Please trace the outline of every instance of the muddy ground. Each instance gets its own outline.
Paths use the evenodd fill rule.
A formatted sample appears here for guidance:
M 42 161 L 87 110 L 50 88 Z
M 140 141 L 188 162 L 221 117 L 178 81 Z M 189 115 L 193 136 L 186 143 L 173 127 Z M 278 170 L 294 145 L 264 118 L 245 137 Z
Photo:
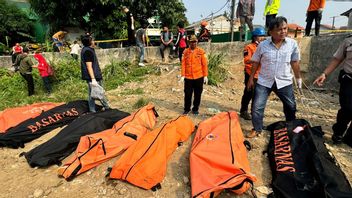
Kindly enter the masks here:
M 168 164 L 167 175 L 161 184 L 162 188 L 155 192 L 143 190 L 127 183 L 118 181 L 109 181 L 105 179 L 106 171 L 108 167 L 113 165 L 117 158 L 111 160 L 77 177 L 70 182 L 56 176 L 58 165 L 42 169 L 30 168 L 23 156 L 19 157 L 20 153 L 27 151 L 46 141 L 57 133 L 58 129 L 36 140 L 26 144 L 25 148 L 16 149 L 0 148 L 0 197 L 111 197 L 160 197 L 177 198 L 190 197 L 189 152 L 193 136 L 174 152 Z M 158 126 L 171 119 L 175 118 L 183 112 L 183 85 L 179 83 L 179 67 L 171 64 L 158 64 L 162 72 L 161 76 L 150 76 L 143 82 L 134 82 L 126 84 L 108 92 L 108 97 L 113 107 L 129 112 L 133 111 L 133 106 L 138 99 L 143 98 L 150 100 L 154 103 L 160 116 Z M 331 127 L 334 122 L 338 107 L 338 95 L 334 93 L 326 93 L 312 92 L 306 89 L 302 98 L 296 93 L 298 108 L 297 117 L 307 119 L 314 126 L 321 125 L 325 133 L 325 137 L 328 147 L 335 156 L 350 182 L 352 181 L 352 149 L 346 145 L 334 146 L 331 141 Z M 233 63 L 228 68 L 228 80 L 218 86 L 205 86 L 199 116 L 189 115 L 196 124 L 210 117 L 221 111 L 239 111 L 240 103 L 243 90 L 243 75 L 241 63 Z M 269 132 L 264 132 L 262 136 L 250 140 L 254 148 L 248 154 L 253 174 L 257 175 L 258 181 L 254 184 L 258 196 L 265 197 L 270 187 L 271 175 L 267 158 L 262 153 L 266 148 L 269 138 Z M 271 95 L 266 107 L 264 123 L 266 125 L 284 119 L 281 102 L 275 96 Z M 244 134 L 252 128 L 251 122 L 241 119 L 241 126 Z M 144 93 L 128 94 L 123 90 L 134 90 L 141 87 Z M 219 197 L 233 197 L 233 193 L 223 192 Z M 240 197 L 250 197 L 248 194 Z

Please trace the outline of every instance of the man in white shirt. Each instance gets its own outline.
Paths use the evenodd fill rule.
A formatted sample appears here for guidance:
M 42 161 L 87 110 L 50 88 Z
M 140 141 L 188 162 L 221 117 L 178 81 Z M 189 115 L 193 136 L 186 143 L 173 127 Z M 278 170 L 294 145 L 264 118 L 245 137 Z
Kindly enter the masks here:
M 299 64 L 300 56 L 299 49 L 296 41 L 290 38 L 286 37 L 288 29 L 287 23 L 287 19 L 283 17 L 277 17 L 269 24 L 269 33 L 271 37 L 260 43 L 251 60 L 253 62 L 252 67 L 252 72 L 246 88 L 250 89 L 254 88 L 254 82 L 253 80 L 255 72 L 261 64 L 261 69 L 259 74 L 257 83 L 255 86 L 255 91 L 252 109 L 252 123 L 254 127 L 247 137 L 252 138 L 259 134 L 263 128 L 263 123 L 264 111 L 268 97 L 272 91 L 279 97 L 283 104 L 283 110 L 285 115 L 286 121 L 295 120 L 296 104 L 293 90 L 292 81 L 293 76 L 290 70 L 292 69 L 297 80 L 298 84 L 298 88 L 302 88 L 302 80 L 300 76 L 300 68 Z
M 71 53 L 71 55 L 75 60 L 79 60 L 78 59 L 79 52 L 81 48 L 78 43 L 79 42 L 75 41 L 73 42 L 75 43 L 70 46 L 71 50 L 70 55 Z

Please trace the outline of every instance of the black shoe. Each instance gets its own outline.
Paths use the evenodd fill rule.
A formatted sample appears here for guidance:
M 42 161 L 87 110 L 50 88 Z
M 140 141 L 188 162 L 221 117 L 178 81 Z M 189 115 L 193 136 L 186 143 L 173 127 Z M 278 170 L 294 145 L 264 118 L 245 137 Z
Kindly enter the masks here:
M 183 115 L 187 115 L 189 112 L 190 111 L 185 111 L 184 110 Z
M 341 144 L 343 140 L 344 139 L 340 136 L 338 136 L 332 135 L 332 140 L 334 144 Z
M 199 115 L 199 111 L 193 111 L 191 112 L 195 115 Z
M 246 111 L 240 113 L 240 117 L 241 117 L 246 120 L 251 120 L 251 115 Z

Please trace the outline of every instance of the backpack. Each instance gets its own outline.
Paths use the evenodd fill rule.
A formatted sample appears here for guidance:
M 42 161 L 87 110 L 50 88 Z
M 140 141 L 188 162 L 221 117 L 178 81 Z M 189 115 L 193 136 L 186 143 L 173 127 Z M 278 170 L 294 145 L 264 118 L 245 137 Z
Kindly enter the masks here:
M 200 197 L 215 197 L 224 190 L 227 189 L 239 195 L 244 193 L 251 188 L 253 194 L 253 184 L 256 180 L 256 177 L 251 173 L 247 153 L 247 149 L 250 150 L 250 143 L 244 139 L 240 124 L 240 120 L 236 112 L 222 112 L 200 123 L 193 141 L 190 156 L 191 185 L 193 198 Z

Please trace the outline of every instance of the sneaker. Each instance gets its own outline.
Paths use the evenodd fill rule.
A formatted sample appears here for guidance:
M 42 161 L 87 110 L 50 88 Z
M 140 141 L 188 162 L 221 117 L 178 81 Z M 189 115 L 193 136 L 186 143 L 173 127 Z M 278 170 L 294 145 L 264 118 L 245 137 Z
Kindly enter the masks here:
M 191 112 L 195 115 L 199 115 L 199 111 L 193 111 Z
M 141 62 L 141 63 L 138 64 L 139 66 L 144 67 L 145 65 L 145 64 Z
M 258 132 L 253 129 L 245 136 L 248 138 L 253 138 L 257 136 L 257 135 L 261 133 L 259 132 Z
M 332 138 L 333 144 L 341 144 L 343 140 L 344 139 L 340 136 L 338 136 L 332 135 Z
M 187 115 L 189 112 L 190 111 L 185 111 L 184 110 L 183 115 Z
M 240 113 L 240 117 L 241 117 L 246 120 L 251 120 L 251 115 L 246 111 Z

